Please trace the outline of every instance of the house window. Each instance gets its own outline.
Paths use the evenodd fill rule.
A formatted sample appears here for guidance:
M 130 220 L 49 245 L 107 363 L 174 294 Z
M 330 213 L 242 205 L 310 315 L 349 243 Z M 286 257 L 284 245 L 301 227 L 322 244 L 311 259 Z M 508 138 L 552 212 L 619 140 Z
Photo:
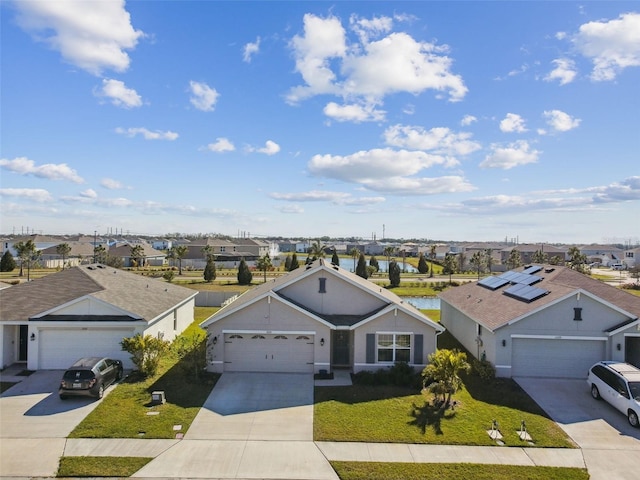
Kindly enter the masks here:
M 582 317 L 581 312 L 582 314 L 582 308 L 578 307 L 577 307 L 575 308 L 574 309 L 574 321 L 582 321 Z
M 254 339 L 265 339 L 266 337 L 262 335 L 255 335 L 250 338 Z
M 482 336 L 482 326 L 479 324 L 477 324 L 477 334 L 478 336 Z
M 243 337 L 242 335 L 234 334 L 229 337 L 231 339 L 242 339 Z
M 377 334 L 377 361 L 385 363 L 404 362 L 410 362 L 411 344 L 411 334 L 400 334 L 390 333 L 388 334 Z
M 287 337 L 284 335 L 277 335 L 273 338 L 276 339 L 285 339 L 286 341 Z
M 319 278 L 319 293 L 326 293 L 326 278 Z
M 302 335 L 303 336 L 299 336 L 295 339 L 298 340 L 309 340 L 310 338 L 310 337 Z
M 220 252 L 223 253 L 225 252 L 226 248 L 225 246 L 221 246 L 220 248 Z

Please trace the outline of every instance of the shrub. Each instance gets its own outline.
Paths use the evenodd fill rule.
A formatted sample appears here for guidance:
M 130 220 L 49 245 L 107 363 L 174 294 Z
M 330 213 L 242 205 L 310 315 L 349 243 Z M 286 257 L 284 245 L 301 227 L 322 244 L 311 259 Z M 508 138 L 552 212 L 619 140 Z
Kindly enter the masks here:
M 472 362 L 472 373 L 478 376 L 484 380 L 494 380 L 496 372 L 494 366 L 488 361 L 486 359 L 482 360 L 474 359 Z

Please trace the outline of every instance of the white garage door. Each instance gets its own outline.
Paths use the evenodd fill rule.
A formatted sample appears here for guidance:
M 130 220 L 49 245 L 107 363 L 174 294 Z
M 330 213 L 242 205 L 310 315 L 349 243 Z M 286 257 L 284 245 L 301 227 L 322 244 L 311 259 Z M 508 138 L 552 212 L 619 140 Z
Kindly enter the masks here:
M 269 334 L 248 334 L 244 333 L 232 334 L 226 333 L 225 338 L 224 361 L 224 370 L 231 372 L 270 372 L 313 373 L 314 335 L 286 334 L 273 335 Z
M 512 349 L 512 376 L 516 377 L 521 376 L 569 378 L 586 378 L 588 369 L 595 363 L 605 359 L 605 341 L 589 340 L 514 338 Z
M 121 350 L 120 341 L 125 337 L 133 336 L 133 329 L 76 329 L 41 329 L 39 333 L 39 354 L 38 361 L 40 369 L 65 369 L 80 358 L 92 356 L 116 358 L 123 361 L 125 366 L 130 365 L 129 354 Z

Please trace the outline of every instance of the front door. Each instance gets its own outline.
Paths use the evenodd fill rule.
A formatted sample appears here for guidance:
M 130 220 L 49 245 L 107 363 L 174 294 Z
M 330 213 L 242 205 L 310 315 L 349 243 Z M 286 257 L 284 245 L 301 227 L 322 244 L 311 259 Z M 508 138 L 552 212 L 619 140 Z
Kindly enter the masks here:
M 27 362 L 28 342 L 28 325 L 19 325 L 19 350 L 18 361 L 23 362 Z
M 332 365 L 335 367 L 343 367 L 351 365 L 351 331 L 347 330 L 334 330 L 332 333 L 332 347 L 333 352 L 332 359 Z

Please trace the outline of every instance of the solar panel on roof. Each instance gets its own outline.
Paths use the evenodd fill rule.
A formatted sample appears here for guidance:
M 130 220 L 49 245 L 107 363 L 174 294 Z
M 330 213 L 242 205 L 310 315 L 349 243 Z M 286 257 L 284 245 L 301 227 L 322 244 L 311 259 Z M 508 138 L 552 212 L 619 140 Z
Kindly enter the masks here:
M 542 266 L 534 265 L 526 268 L 522 273 L 527 274 L 532 274 L 542 270 Z
M 514 271 L 508 271 L 499 276 L 499 278 L 503 278 L 509 281 L 519 275 L 519 273 Z
M 528 285 L 521 284 L 517 284 L 507 289 L 503 292 L 504 294 L 512 297 L 522 301 L 531 302 L 549 293 L 547 290 L 542 289 Z
M 499 288 L 508 283 L 508 280 L 503 279 L 499 277 L 492 276 L 488 277 L 485 277 L 477 283 L 482 286 L 490 289 L 495 290 Z

